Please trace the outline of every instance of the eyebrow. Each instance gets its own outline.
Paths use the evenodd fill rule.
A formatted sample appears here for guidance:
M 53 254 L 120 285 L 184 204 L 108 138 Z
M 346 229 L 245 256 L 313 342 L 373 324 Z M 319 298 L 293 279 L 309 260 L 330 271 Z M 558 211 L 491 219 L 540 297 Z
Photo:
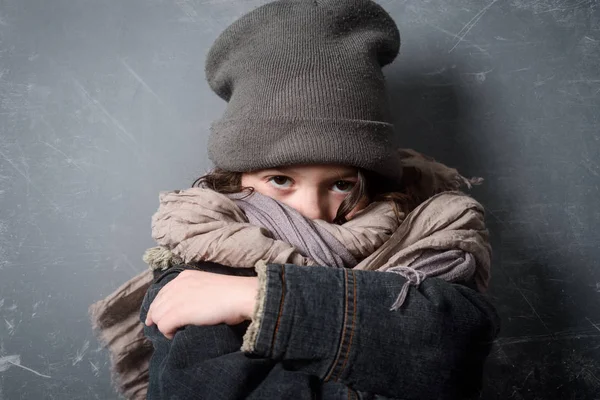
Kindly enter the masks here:
M 340 180 L 342 179 L 357 178 L 357 171 L 345 171 L 347 172 L 332 174 L 331 176 L 327 176 L 324 178 L 330 180 L 335 179 Z M 287 168 L 271 168 L 263 170 L 266 173 L 278 173 L 284 175 L 288 174 L 293 175 L 298 175 L 297 171 L 293 168 Z

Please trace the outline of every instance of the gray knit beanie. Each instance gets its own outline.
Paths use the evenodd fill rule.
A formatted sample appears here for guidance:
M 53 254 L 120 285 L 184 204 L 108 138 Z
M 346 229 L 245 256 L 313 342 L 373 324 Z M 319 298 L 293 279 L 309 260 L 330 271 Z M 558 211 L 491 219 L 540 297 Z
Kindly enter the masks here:
M 342 164 L 366 169 L 397 180 L 401 177 L 402 169 L 393 140 L 393 130 L 382 68 L 394 60 L 399 51 L 400 37 L 396 24 L 385 10 L 371 0 L 279 0 L 260 7 L 243 16 L 227 28 L 217 39 L 208 53 L 206 71 L 209 86 L 229 104 L 221 119 L 213 123 L 208 144 L 208 156 L 216 166 L 226 170 L 243 172 L 296 164 Z

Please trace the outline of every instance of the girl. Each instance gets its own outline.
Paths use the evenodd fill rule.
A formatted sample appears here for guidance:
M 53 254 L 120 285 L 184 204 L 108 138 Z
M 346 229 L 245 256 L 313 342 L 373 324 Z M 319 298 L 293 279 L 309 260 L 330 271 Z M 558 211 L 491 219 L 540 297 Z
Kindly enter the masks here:
M 409 150 L 395 151 L 382 68 L 393 61 L 399 50 L 399 34 L 393 19 L 371 0 L 279 0 L 261 7 L 238 19 L 219 36 L 207 56 L 206 73 L 211 88 L 229 103 L 223 118 L 213 124 L 207 151 L 216 168 L 185 190 L 160 193 L 160 207 L 152 219 L 152 237 L 161 245 L 146 252 L 144 259 L 157 271 L 142 303 L 140 318 L 153 349 L 147 376 L 143 370 L 130 384 L 140 388 L 135 396 L 151 399 L 387 399 L 478 399 L 484 361 L 500 326 L 495 309 L 483 294 L 489 281 L 490 251 L 481 204 L 456 190 L 467 181 L 454 170 Z M 128 353 L 142 342 L 136 338 Z

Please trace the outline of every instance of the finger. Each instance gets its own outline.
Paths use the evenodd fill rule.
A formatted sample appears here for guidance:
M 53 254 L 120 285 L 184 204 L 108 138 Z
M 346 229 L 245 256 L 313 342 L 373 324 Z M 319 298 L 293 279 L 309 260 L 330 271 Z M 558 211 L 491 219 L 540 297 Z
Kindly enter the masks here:
M 151 303 L 149 311 L 153 311 L 155 315 L 156 308 L 157 309 L 161 308 L 168 299 L 170 299 L 169 293 L 170 293 L 168 286 L 171 282 L 168 282 L 170 283 L 164 286 L 166 287 L 161 288 Z
M 163 302 L 154 304 L 154 302 L 151 306 L 151 313 L 150 315 L 153 322 L 158 326 L 162 323 L 164 323 L 165 318 L 168 317 L 170 310 L 175 309 L 172 299 L 167 298 Z
M 144 321 L 145 325 L 150 326 L 155 323 L 160 319 L 161 313 L 157 313 L 157 311 L 165 308 L 165 302 L 171 298 L 170 294 L 173 290 L 174 285 L 173 284 L 174 280 L 173 280 L 160 289 L 154 298 L 150 305 L 145 322 Z
M 161 299 L 157 296 L 151 304 L 148 311 L 145 323 L 149 326 L 152 324 L 157 324 L 162 318 L 165 312 L 165 310 L 171 308 L 171 304 L 172 302 L 170 296 L 163 296 Z
M 169 339 L 172 339 L 179 328 L 184 325 L 180 322 L 178 317 L 174 316 L 176 314 L 175 310 L 165 314 L 164 318 L 157 322 L 157 326 L 159 330 L 163 335 Z
M 145 323 L 146 326 L 150 326 L 154 324 L 154 322 L 152 318 L 152 308 L 151 306 L 148 312 L 144 323 Z
M 162 295 L 162 289 L 155 297 L 150 304 L 147 314 L 145 322 L 146 326 L 150 326 L 158 320 L 158 316 L 156 311 L 161 309 L 165 299 L 165 296 Z
M 181 302 L 176 298 L 169 297 L 161 303 L 156 305 L 153 307 L 151 317 L 154 323 L 165 336 L 172 335 L 176 332 L 178 328 L 185 325 L 184 315 L 186 304 Z

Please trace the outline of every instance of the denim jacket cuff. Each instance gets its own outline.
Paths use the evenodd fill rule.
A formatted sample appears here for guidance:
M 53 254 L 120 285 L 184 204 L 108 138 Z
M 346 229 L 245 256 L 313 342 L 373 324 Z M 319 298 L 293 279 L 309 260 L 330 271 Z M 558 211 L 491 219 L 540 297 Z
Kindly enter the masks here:
M 260 303 L 251 326 L 245 337 L 244 351 L 258 357 L 291 362 L 300 361 L 299 370 L 323 378 L 336 380 L 348 365 L 348 357 L 357 328 L 356 285 L 354 271 L 318 266 L 306 267 L 289 264 L 269 264 L 256 269 L 261 283 Z
M 259 282 L 259 286 L 254 309 L 252 320 L 243 338 L 243 343 L 241 349 L 242 352 L 251 353 L 255 352 L 257 338 L 260 331 L 262 319 L 263 318 L 265 301 L 267 288 L 267 265 L 264 260 L 260 260 L 255 264 L 255 269 Z

